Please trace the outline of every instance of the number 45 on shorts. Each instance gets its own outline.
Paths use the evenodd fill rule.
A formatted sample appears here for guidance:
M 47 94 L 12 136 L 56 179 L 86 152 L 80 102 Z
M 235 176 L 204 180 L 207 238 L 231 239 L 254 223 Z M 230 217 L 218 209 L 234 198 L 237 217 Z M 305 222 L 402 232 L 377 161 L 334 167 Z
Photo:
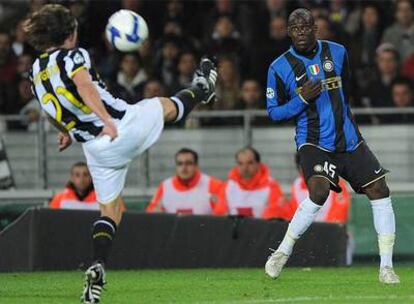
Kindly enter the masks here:
M 334 178 L 336 170 L 337 167 L 333 164 L 328 162 L 329 161 L 325 161 L 323 166 L 323 170 L 326 174 L 332 178 Z

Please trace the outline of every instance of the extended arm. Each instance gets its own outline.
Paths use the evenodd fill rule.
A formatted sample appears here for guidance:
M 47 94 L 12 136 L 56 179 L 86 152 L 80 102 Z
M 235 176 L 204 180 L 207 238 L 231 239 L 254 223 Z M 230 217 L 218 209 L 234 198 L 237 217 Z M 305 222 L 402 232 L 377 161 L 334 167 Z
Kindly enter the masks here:
M 98 91 L 95 85 L 92 81 L 90 74 L 84 69 L 79 71 L 73 76 L 73 80 L 82 99 L 85 104 L 102 120 L 104 124 L 104 128 L 102 133 L 110 136 L 113 141 L 117 136 L 117 132 L 116 127 L 113 123 L 112 118 L 107 111 L 103 104 Z

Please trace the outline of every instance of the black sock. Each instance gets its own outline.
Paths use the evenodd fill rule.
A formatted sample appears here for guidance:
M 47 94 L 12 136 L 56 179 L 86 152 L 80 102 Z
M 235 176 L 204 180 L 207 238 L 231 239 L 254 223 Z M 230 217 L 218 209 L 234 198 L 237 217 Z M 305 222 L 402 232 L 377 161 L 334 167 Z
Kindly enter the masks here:
M 178 122 L 185 119 L 187 115 L 191 112 L 194 107 L 202 101 L 204 100 L 205 96 L 205 92 L 201 88 L 194 86 L 185 89 L 180 91 L 174 96 L 170 98 L 174 103 L 177 109 L 177 117 L 174 122 Z
M 113 239 L 115 235 L 117 229 L 117 225 L 113 220 L 108 217 L 103 216 L 94 222 L 93 227 L 92 239 L 93 241 L 93 258 L 94 262 L 99 262 L 105 264 L 111 248 Z

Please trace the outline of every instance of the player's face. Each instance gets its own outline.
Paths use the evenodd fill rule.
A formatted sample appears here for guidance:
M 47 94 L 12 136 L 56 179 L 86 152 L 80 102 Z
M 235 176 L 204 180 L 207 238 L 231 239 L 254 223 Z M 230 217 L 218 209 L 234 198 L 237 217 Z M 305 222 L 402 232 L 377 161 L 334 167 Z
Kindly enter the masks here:
M 198 169 L 198 167 L 192 154 L 190 153 L 182 153 L 176 156 L 176 173 L 179 178 L 183 180 L 188 180 L 194 177 Z
M 289 37 L 290 37 L 295 48 L 299 51 L 303 52 L 310 51 L 314 46 L 316 42 L 316 32 L 317 28 L 315 24 L 307 23 L 304 19 L 299 19 L 293 23 L 289 25 L 288 30 Z
M 239 170 L 241 177 L 246 180 L 251 178 L 258 172 L 259 168 L 259 162 L 256 161 L 254 155 L 251 151 L 247 151 L 240 153 L 237 157 L 237 166 Z
M 84 166 L 80 166 L 72 169 L 71 178 L 70 180 L 77 190 L 79 192 L 83 192 L 88 189 L 91 185 L 92 181 L 88 168 Z

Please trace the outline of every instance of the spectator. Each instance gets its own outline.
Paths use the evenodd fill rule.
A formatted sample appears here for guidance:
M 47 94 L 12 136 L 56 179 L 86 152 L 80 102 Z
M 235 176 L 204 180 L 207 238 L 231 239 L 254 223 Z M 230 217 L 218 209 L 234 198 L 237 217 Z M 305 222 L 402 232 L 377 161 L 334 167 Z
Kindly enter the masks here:
M 91 177 L 86 163 L 78 162 L 73 165 L 70 172 L 70 178 L 64 190 L 56 194 L 52 199 L 49 205 L 51 209 L 72 209 L 95 210 L 99 210 L 99 205 L 96 199 L 96 196 Z
M 346 183 L 340 178 L 339 184 L 342 189 L 342 193 L 338 193 L 331 191 L 325 203 L 316 216 L 315 221 L 322 222 L 330 222 L 346 224 L 349 216 L 349 209 L 351 202 L 351 197 L 347 189 Z M 289 202 L 285 207 L 287 219 L 291 220 L 301 202 L 310 195 L 309 194 L 306 183 L 304 179 L 302 170 L 300 167 L 298 154 L 297 153 L 295 158 L 296 162 L 296 165 L 300 175 L 294 181 L 291 188 L 291 198 Z
M 14 40 L 12 44 L 12 49 L 15 56 L 19 56 L 25 53 L 29 53 L 33 52 L 33 49 L 27 44 L 23 27 L 24 20 L 20 20 L 17 24 L 15 29 L 14 36 Z
M 320 16 L 315 21 L 316 27 L 317 25 L 317 30 L 316 35 L 317 39 L 326 40 L 334 40 L 334 33 L 333 33 L 331 28 L 331 24 L 328 18 Z
M 17 78 L 16 59 L 11 47 L 11 42 L 9 34 L 5 32 L 0 32 L 0 112 L 3 114 L 12 114 L 15 109 L 15 102 L 17 94 L 17 90 L 16 85 Z
M 228 55 L 237 56 L 237 58 L 241 58 L 242 50 L 242 45 L 240 41 L 240 34 L 237 30 L 234 23 L 229 16 L 223 15 L 217 19 L 212 35 L 212 39 L 209 43 L 210 47 L 210 54 L 224 55 Z
M 16 67 L 18 75 L 23 77 L 27 77 L 29 76 L 29 72 L 32 66 L 33 60 L 33 56 L 27 53 L 22 53 L 17 59 L 17 65 Z
M 413 3 L 409 0 L 397 0 L 395 4 L 395 18 L 396 22 L 385 31 L 383 39 L 383 42 L 392 43 L 399 52 L 403 63 L 413 52 L 414 54 L 414 16 Z
M 268 219 L 273 218 L 283 218 L 284 195 L 277 181 L 272 178 L 268 167 L 261 162 L 260 154 L 254 148 L 244 148 L 236 153 L 236 166 L 232 168 L 228 175 L 229 179 L 226 182 L 220 193 L 219 200 L 215 209 L 215 214 L 220 215 L 237 215 Z
M 140 59 L 138 53 L 126 53 L 122 58 L 120 65 L 120 69 L 117 76 L 117 84 L 123 88 L 126 92 L 125 96 L 127 101 L 132 103 L 142 98 L 141 97 L 144 84 L 147 79 L 147 75 L 145 71 L 141 67 Z
M 171 87 L 174 81 L 175 77 L 175 70 L 176 64 L 180 50 L 179 44 L 179 40 L 176 36 L 168 35 L 163 38 L 161 45 L 161 49 L 157 55 L 155 67 L 156 69 L 155 73 L 157 78 L 161 80 L 163 84 L 169 88 Z
M 152 79 L 145 83 L 143 93 L 143 98 L 151 98 L 159 96 L 164 96 L 166 95 L 165 90 L 163 86 L 160 81 L 156 80 L 157 79 Z
M 34 97 L 31 90 L 31 84 L 28 78 L 22 78 L 19 83 L 18 86 L 19 95 L 19 99 L 17 104 L 19 109 L 19 114 L 21 117 L 21 124 L 26 130 L 31 131 L 36 131 L 38 126 L 39 118 L 40 120 L 41 111 L 39 108 L 37 100 Z
M 400 109 L 414 106 L 414 101 L 413 84 L 410 79 L 401 77 L 394 80 L 391 86 L 391 93 L 393 106 Z M 393 115 L 384 115 L 380 116 L 380 122 L 383 123 L 397 124 L 414 123 L 414 114 L 395 114 Z
M 171 87 L 170 93 L 173 94 L 187 87 L 191 84 L 195 71 L 197 67 L 197 60 L 193 52 L 188 51 L 184 51 L 186 52 L 181 53 L 178 60 L 177 69 L 177 75 Z
M 360 28 L 354 36 L 352 40 L 353 41 L 351 51 L 355 54 L 353 60 L 353 65 L 357 67 L 361 65 L 368 66 L 373 66 L 375 63 L 375 53 L 378 46 L 381 38 L 382 32 L 380 24 L 380 17 L 378 9 L 375 5 L 371 4 L 365 6 L 362 11 L 360 23 Z
M 268 67 L 271 63 L 273 61 L 282 54 L 289 49 L 291 43 L 290 39 L 287 34 L 287 21 L 285 17 L 279 16 L 275 16 L 270 19 L 269 28 L 269 37 L 261 42 L 260 38 L 257 43 L 259 47 L 255 47 L 250 50 L 251 54 L 251 72 L 263 85 L 266 81 Z
M 148 39 L 144 41 L 144 42 L 138 50 L 141 60 L 143 69 L 144 69 L 147 75 L 154 75 L 154 65 L 153 46 L 151 40 Z
M 393 107 L 391 96 L 391 83 L 399 74 L 398 68 L 399 59 L 397 50 L 391 44 L 382 44 L 377 48 L 376 57 L 376 61 L 377 71 L 368 83 L 366 89 L 362 93 L 364 106 L 373 107 Z
M 261 88 L 259 84 L 256 80 L 252 79 L 247 79 L 242 83 L 241 90 L 241 104 L 243 109 L 263 109 L 264 107 L 264 102 L 262 98 L 262 92 Z
M 160 184 L 155 195 L 146 209 L 147 212 L 162 212 L 178 214 L 188 214 L 209 215 L 213 213 L 213 209 L 216 202 L 219 191 L 222 186 L 222 182 L 215 178 L 202 173 L 198 165 L 198 155 L 194 150 L 183 148 L 177 152 L 175 156 L 176 168 L 176 175 L 165 180 Z
M 240 95 L 239 86 L 239 82 L 240 76 L 235 62 L 233 58 L 227 56 L 219 59 L 218 66 L 218 76 L 217 95 L 219 102 L 214 104 L 214 109 L 223 110 L 229 110 L 236 109 L 240 108 L 239 99 Z

